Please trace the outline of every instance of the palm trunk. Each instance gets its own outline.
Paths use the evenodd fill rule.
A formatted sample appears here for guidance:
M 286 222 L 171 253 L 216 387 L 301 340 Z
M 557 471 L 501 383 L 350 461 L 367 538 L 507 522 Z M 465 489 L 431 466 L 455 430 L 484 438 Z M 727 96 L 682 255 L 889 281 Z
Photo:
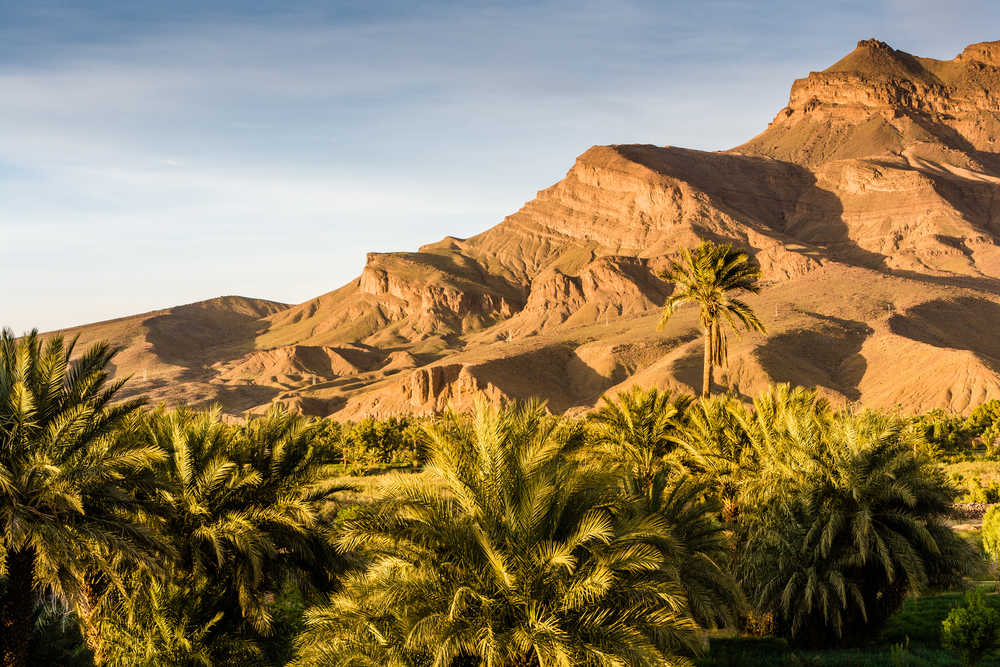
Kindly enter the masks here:
M 712 357 L 712 342 L 711 327 L 706 327 L 705 332 L 704 355 L 703 377 L 702 396 L 706 398 L 710 396 L 712 381 L 713 360 Z
M 104 664 L 106 660 L 105 642 L 103 636 L 103 629 L 98 606 L 102 595 L 106 587 L 103 582 L 92 576 L 88 576 L 85 584 L 84 597 L 85 608 L 79 609 L 78 613 L 83 630 L 83 636 L 86 644 L 93 654 L 94 664 L 99 666 Z
M 33 588 L 35 557 L 34 549 L 28 547 L 7 552 L 6 562 L 8 575 L 7 594 L 0 609 L 0 629 L 2 644 L 2 667 L 25 667 L 28 661 L 34 606 Z

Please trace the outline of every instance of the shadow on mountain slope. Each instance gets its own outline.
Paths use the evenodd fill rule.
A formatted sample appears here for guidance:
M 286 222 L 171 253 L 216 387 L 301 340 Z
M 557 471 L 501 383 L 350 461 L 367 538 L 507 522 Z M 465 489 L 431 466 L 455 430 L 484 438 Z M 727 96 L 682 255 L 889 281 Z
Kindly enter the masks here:
M 889 321 L 891 331 L 896 334 L 937 347 L 971 351 L 993 370 L 1000 372 L 1000 338 L 997 334 L 1000 329 L 1000 304 L 989 300 L 970 297 L 963 297 L 955 300 L 938 299 L 929 301 L 909 309 L 903 314 L 893 315 Z
M 709 197 L 713 206 L 741 223 L 782 240 L 794 240 L 819 247 L 831 257 L 843 262 L 881 270 L 885 269 L 885 256 L 862 248 L 850 238 L 847 226 L 843 219 L 843 206 L 836 195 L 817 186 L 816 177 L 811 171 L 797 164 L 767 158 L 728 153 L 715 153 L 676 148 L 662 148 L 650 145 L 623 145 L 614 147 L 622 156 L 655 172 L 689 184 Z
M 843 394 L 848 400 L 859 400 L 861 395 L 859 384 L 867 369 L 867 361 L 859 352 L 872 330 L 865 323 L 816 313 L 806 313 L 817 320 L 815 327 L 797 329 L 770 337 L 755 353 L 761 364 L 774 382 L 788 382 L 794 385 L 809 386 L 815 385 L 825 387 Z

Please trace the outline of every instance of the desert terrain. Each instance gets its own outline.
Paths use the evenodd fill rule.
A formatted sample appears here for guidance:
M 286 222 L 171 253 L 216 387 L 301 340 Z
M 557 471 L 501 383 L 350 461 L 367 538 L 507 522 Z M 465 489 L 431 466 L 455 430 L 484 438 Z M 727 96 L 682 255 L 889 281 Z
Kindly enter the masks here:
M 297 306 L 232 296 L 65 330 L 85 344 L 104 338 L 124 348 L 115 361 L 118 376 L 132 375 L 127 391 L 172 405 L 220 404 L 229 415 L 262 410 L 277 400 L 305 414 L 343 418 L 437 412 L 450 403 L 466 405 L 477 392 L 509 397 L 542 396 L 556 412 L 580 413 L 634 383 L 699 392 L 702 344 L 694 309 L 684 310 L 658 331 L 660 308 L 673 287 L 657 276 L 675 252 L 705 238 L 748 250 L 762 266 L 766 287 L 750 300 L 768 331 L 731 340 L 728 365 L 715 380 L 740 395 L 753 395 L 774 381 L 817 386 L 833 402 L 916 412 L 938 407 L 964 413 L 1000 391 L 1000 111 L 1000 41 L 969 45 L 951 61 L 921 58 L 868 39 L 837 63 L 793 82 L 788 104 L 759 135 L 728 151 L 708 152 L 656 145 L 593 146 L 578 156 L 564 177 L 493 227 L 470 239 L 446 238 L 409 253 L 371 253 L 359 278 Z

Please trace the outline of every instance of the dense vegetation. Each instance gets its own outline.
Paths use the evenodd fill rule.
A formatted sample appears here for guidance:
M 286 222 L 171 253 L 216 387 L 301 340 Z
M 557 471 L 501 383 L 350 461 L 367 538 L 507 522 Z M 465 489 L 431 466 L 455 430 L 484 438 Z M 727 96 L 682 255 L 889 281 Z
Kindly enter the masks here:
M 984 558 L 944 522 L 959 491 L 940 465 L 959 456 L 993 457 L 1000 404 L 986 404 L 966 420 L 936 412 L 918 418 L 835 410 L 811 390 L 776 385 L 747 405 L 728 395 L 697 399 L 652 389 L 627 391 L 582 420 L 552 416 L 541 404 L 478 405 L 476 410 L 429 419 L 400 418 L 344 423 L 305 419 L 278 408 L 232 424 L 215 411 L 146 409 L 138 402 L 116 400 L 122 385 L 108 378 L 114 350 L 100 345 L 77 356 L 63 340 L 5 334 L 0 341 L 0 549 L 3 579 L 0 625 L 3 665 L 48 664 L 146 665 L 365 665 L 432 666 L 668 665 L 725 656 L 725 643 L 709 642 L 709 630 L 778 636 L 785 646 L 823 649 L 864 644 L 893 630 L 893 616 L 918 592 L 961 589 L 963 577 Z M 974 596 L 944 624 L 946 642 L 971 661 L 992 650 L 997 618 L 982 596 Z M 366 497 L 346 489 L 345 474 L 378 471 L 381 483 Z

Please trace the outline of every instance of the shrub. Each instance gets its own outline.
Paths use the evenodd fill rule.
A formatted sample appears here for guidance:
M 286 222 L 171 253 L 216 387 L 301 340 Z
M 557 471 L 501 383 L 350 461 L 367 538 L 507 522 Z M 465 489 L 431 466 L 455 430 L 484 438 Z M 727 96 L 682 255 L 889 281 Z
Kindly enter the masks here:
M 989 507 L 984 516 L 981 534 L 983 546 L 984 550 L 994 563 L 1000 562 L 1000 506 Z
M 966 426 L 977 436 L 982 434 L 986 430 L 1000 421 L 1000 400 L 994 399 L 982 404 L 975 409 L 965 421 Z
M 953 608 L 942 624 L 942 645 L 957 652 L 965 665 L 974 665 L 982 658 L 995 649 L 1000 641 L 1000 613 L 986 605 L 984 594 L 979 590 L 969 592 L 966 596 L 966 605 Z
M 317 431 L 316 447 L 329 453 L 350 469 L 361 469 L 372 466 L 398 464 L 416 464 L 422 462 L 423 452 L 421 447 L 422 435 L 422 421 L 408 417 L 394 417 L 379 419 L 369 417 L 358 422 L 337 422 L 329 419 L 323 420 Z
M 947 454 L 955 454 L 964 452 L 971 449 L 973 438 L 980 433 L 974 431 L 968 420 L 949 414 L 943 410 L 937 409 L 914 418 L 912 424 L 920 435 L 933 447 Z
M 978 479 L 973 479 L 967 487 L 968 491 L 961 501 L 967 503 L 991 504 L 1000 502 L 1000 483 L 995 482 L 985 487 L 982 485 Z

